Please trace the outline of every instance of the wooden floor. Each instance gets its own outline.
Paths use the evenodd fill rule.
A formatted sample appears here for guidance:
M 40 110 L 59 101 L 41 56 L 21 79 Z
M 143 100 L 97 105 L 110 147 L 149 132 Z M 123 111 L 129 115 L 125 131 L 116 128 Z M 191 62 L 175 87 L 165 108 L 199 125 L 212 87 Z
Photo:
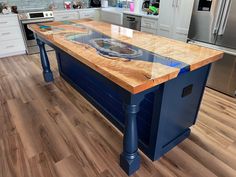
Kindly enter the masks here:
M 0 59 L 0 177 L 117 177 L 126 175 L 119 166 L 119 157 L 122 147 L 122 135 L 97 111 L 78 93 L 65 82 L 58 75 L 54 53 L 51 52 L 49 56 L 51 59 L 53 72 L 56 79 L 54 83 L 49 84 L 45 84 L 42 78 L 40 65 L 38 55 L 12 57 Z M 141 153 L 141 158 L 142 162 L 140 170 L 133 176 L 138 177 L 195 177 L 236 177 L 236 99 L 231 98 L 222 94 L 209 89 L 206 89 L 197 123 L 192 129 L 190 137 L 169 152 L 162 158 L 158 161 L 152 162 Z

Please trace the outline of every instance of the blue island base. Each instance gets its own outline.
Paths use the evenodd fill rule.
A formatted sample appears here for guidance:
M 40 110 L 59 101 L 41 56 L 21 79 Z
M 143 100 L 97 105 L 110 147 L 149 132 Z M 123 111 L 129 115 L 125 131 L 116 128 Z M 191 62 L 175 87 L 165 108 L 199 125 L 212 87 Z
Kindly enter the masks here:
M 53 81 L 53 76 L 51 71 L 49 61 L 44 46 L 45 42 L 55 49 L 57 57 L 59 71 L 61 76 L 71 85 L 77 90 L 89 101 L 124 134 L 123 143 L 123 150 L 120 156 L 120 164 L 124 171 L 129 175 L 133 174 L 140 166 L 140 157 L 138 153 L 138 147 L 152 160 L 157 160 L 183 140 L 189 136 L 190 132 L 190 127 L 195 124 L 210 67 L 210 64 L 199 69 L 189 72 L 182 73 L 176 78 L 147 90 L 137 94 L 133 94 L 129 92 L 100 74 L 65 52 L 48 42 L 40 38 L 36 35 L 38 44 L 40 49 L 41 62 L 45 81 Z
M 183 140 L 190 135 L 190 127 L 195 123 L 197 116 L 208 74 L 210 65 L 209 65 L 194 71 L 185 73 L 174 79 L 148 90 L 141 94 L 136 95 L 141 99 L 139 106 L 139 111 L 137 114 L 137 124 L 139 147 L 151 160 L 157 160 Z M 57 59 L 61 76 L 75 88 L 84 96 L 119 129 L 123 132 L 124 131 L 125 119 L 124 101 L 128 96 L 132 94 L 107 79 L 103 76 L 81 63 L 76 59 L 62 51 L 57 51 Z

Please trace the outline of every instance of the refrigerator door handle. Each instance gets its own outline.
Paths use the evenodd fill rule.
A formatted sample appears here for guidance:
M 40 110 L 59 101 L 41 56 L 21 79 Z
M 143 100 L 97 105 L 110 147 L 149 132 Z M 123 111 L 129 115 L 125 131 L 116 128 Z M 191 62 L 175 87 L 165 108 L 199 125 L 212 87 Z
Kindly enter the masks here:
M 220 25 L 222 20 L 223 12 L 224 14 L 224 9 L 226 1 L 227 0 L 224 0 L 220 1 L 220 5 L 219 3 L 220 9 L 219 7 L 218 11 L 215 24 L 213 30 L 213 34 L 217 35 L 219 31 Z
M 175 7 L 175 0 L 172 0 L 172 7 Z
M 181 0 L 176 0 L 176 6 L 177 8 L 180 7 L 181 3 Z
M 226 0 L 226 1 L 223 14 L 222 13 L 222 18 L 221 22 L 219 26 L 218 35 L 222 35 L 224 34 L 227 23 L 228 18 L 231 4 L 232 2 L 232 0 Z

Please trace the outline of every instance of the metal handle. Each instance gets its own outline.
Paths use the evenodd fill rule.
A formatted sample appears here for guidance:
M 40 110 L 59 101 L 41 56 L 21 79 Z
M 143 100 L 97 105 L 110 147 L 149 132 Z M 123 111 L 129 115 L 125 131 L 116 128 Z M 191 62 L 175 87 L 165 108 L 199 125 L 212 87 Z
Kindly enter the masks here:
M 196 41 L 191 40 L 189 41 L 188 42 L 188 43 L 197 45 L 209 48 L 216 50 L 220 50 L 227 54 L 231 55 L 236 56 L 236 50 L 234 49 L 232 49 L 228 48 L 215 45 L 207 43 Z
M 181 0 L 176 0 L 176 6 L 177 8 L 180 7 L 181 3 Z
M 7 24 L 9 22 L 0 22 L 0 24 Z
M 227 23 L 228 18 L 231 4 L 233 2 L 230 0 L 226 0 L 225 5 L 224 11 L 222 15 L 222 19 L 220 24 L 219 26 L 218 35 L 222 35 L 224 34 Z
M 13 45 L 8 45 L 10 46 L 6 46 L 6 48 L 13 48 L 15 46 Z
M 12 33 L 8 32 L 4 32 L 6 33 L 1 33 L 2 36 L 6 35 L 10 35 Z
M 220 26 L 220 25 L 222 18 L 223 14 L 226 1 L 227 0 L 222 0 L 220 4 L 220 6 L 219 13 L 218 13 L 215 25 L 214 29 L 213 34 L 218 34 Z
M 172 0 L 172 7 L 175 7 L 175 2 L 174 4 L 175 0 Z

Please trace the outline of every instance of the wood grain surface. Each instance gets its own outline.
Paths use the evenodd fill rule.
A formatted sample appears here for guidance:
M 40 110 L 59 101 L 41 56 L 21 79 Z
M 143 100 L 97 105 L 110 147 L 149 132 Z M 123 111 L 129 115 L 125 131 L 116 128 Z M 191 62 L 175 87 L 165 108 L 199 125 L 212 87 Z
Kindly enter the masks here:
M 122 150 L 122 134 L 115 128 L 87 101 L 58 75 L 57 65 L 54 53 L 50 51 L 49 56 L 51 58 L 52 68 L 55 78 L 54 83 L 46 84 L 43 80 L 41 73 L 39 57 L 38 55 L 12 57 L 0 59 L 0 177 L 114 177 L 127 176 L 119 166 L 119 155 Z M 192 131 L 189 138 L 184 141 L 165 155 L 158 161 L 152 162 L 140 151 L 142 164 L 140 169 L 132 176 L 139 177 L 236 177 L 236 171 L 236 100 L 227 96 L 210 89 L 206 89 L 198 118 L 197 124 L 192 127 Z
M 150 62 L 139 60 L 129 60 L 122 58 L 111 59 L 99 54 L 95 48 L 82 42 L 78 43 L 68 40 L 67 36 L 72 34 L 72 38 L 79 34 L 89 33 L 89 29 L 82 29 L 72 25 L 71 23 L 84 25 L 95 31 L 115 39 L 147 51 L 159 56 L 166 62 L 170 62 L 172 60 L 180 62 L 188 65 L 191 71 L 218 60 L 223 57 L 223 52 L 210 49 L 169 39 L 162 37 L 141 32 L 101 22 L 88 20 L 79 20 L 75 21 L 53 22 L 39 24 L 29 25 L 29 28 L 35 32 L 39 36 L 53 44 L 71 55 L 80 61 L 122 87 L 133 93 L 138 93 L 152 87 L 177 77 L 180 72 L 180 68 L 154 61 L 155 62 Z

